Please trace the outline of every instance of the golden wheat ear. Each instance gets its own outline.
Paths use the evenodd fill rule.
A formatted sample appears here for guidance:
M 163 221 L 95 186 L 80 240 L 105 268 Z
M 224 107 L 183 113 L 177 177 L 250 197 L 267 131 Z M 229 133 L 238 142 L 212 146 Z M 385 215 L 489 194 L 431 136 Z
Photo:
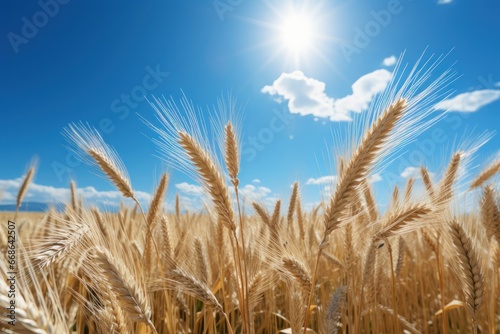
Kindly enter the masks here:
M 492 237 L 497 236 L 497 238 L 500 238 L 500 225 L 497 226 L 496 222 L 498 213 L 495 201 L 495 193 L 494 188 L 490 185 L 484 187 L 481 200 L 481 221 L 484 227 L 486 232 L 487 238 L 490 242 Z
M 434 191 L 432 182 L 428 171 L 426 167 L 422 166 L 420 168 L 421 177 L 427 191 L 427 192 L 431 199 L 434 197 Z
M 469 189 L 473 189 L 481 186 L 482 185 L 497 173 L 500 172 L 500 158 L 493 163 L 481 172 L 472 182 Z
M 374 160 L 386 141 L 396 124 L 403 116 L 406 105 L 406 100 L 402 99 L 393 104 L 381 115 L 367 132 L 360 144 L 345 167 L 342 177 L 338 183 L 334 194 L 331 198 L 327 209 L 324 216 L 325 230 L 321 247 L 325 247 L 327 238 L 331 233 L 335 229 L 339 226 L 340 216 L 348 205 L 358 186 L 367 175 Z
M 294 182 L 292 192 L 289 203 L 287 217 L 287 222 L 288 228 L 291 228 L 293 223 L 293 217 L 297 200 L 298 190 L 298 186 L 299 186 L 298 182 Z
M 131 320 L 138 322 L 150 323 L 151 311 L 150 301 L 142 283 L 129 271 L 119 258 L 112 254 L 108 250 L 101 248 L 96 248 L 96 253 L 92 258 L 96 271 L 99 275 L 107 284 L 111 293 L 113 293 L 121 307 L 126 311 Z
M 463 153 L 459 151 L 451 156 L 450 162 L 444 176 L 440 183 L 437 195 L 436 202 L 437 204 L 441 204 L 445 203 L 452 198 L 453 194 L 453 184 L 455 183 Z
M 428 204 L 422 203 L 416 203 L 418 204 L 413 204 L 393 210 L 387 217 L 383 226 L 374 236 L 374 240 L 382 240 L 389 237 L 406 233 L 417 229 L 421 226 L 415 223 L 415 227 L 409 226 L 408 225 L 420 220 L 433 211 Z
M 481 264 L 481 260 L 478 253 L 471 240 L 460 223 L 453 219 L 449 224 L 450 237 L 458 262 L 459 269 L 457 274 L 462 285 L 462 289 L 465 296 L 465 302 L 468 310 L 474 322 L 477 322 L 478 312 L 483 305 L 485 288 L 484 277 Z
M 229 195 L 229 190 L 226 183 L 222 177 L 222 174 L 210 156 L 196 140 L 189 134 L 185 132 L 179 132 L 179 143 L 195 166 L 204 185 L 208 191 L 211 198 L 214 204 L 218 217 L 230 231 L 234 231 L 236 228 L 233 209 Z
M 162 209 L 163 200 L 167 188 L 169 176 L 165 173 L 161 178 L 154 196 L 148 209 L 147 222 L 150 227 L 153 223 L 159 215 Z
M 239 165 L 240 161 L 239 156 L 238 141 L 236 133 L 233 126 L 230 121 L 225 128 L 225 160 L 228 172 L 232 183 L 234 187 L 237 187 L 239 183 L 238 177 L 239 169 Z
M 99 132 L 95 129 L 81 123 L 79 124 L 71 124 L 65 129 L 63 133 L 71 144 L 75 147 L 74 151 L 81 157 L 83 161 L 98 167 L 125 197 L 134 199 L 134 195 L 128 174 L 121 160 L 115 150 L 105 143 Z M 88 159 L 89 156 L 93 159 Z
M 30 167 L 19 189 L 16 199 L 16 211 L 18 211 L 27 192 L 28 188 L 32 181 L 34 177 L 36 170 L 37 161 L 35 159 L 30 163 Z

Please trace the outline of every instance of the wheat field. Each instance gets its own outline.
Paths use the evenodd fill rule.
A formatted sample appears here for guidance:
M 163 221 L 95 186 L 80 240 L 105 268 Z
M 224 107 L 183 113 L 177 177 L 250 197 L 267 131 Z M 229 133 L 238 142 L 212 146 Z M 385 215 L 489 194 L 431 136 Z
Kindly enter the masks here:
M 343 155 L 333 157 L 339 178 L 330 196 L 311 210 L 306 210 L 301 200 L 301 185 L 295 181 L 289 197 L 277 200 L 271 208 L 258 202 L 249 203 L 239 194 L 240 139 L 237 127 L 230 119 L 218 125 L 219 146 L 215 148 L 206 138 L 201 121 L 194 119 L 188 103 L 181 112 L 168 101 L 154 100 L 160 125 L 150 124 L 159 136 L 157 144 L 171 159 L 174 167 L 187 170 L 203 187 L 207 200 L 205 210 L 189 213 L 178 196 L 174 208 L 164 205 L 169 179 L 167 172 L 160 178 L 147 210 L 139 204 L 126 169 L 118 155 L 93 128 L 78 124 L 67 126 L 65 135 L 79 153 L 113 183 L 123 196 L 135 202 L 135 206 L 122 205 L 118 212 L 104 212 L 87 205 L 71 182 L 71 196 L 63 211 L 51 210 L 42 214 L 19 212 L 1 214 L 2 221 L 16 221 L 16 327 L 1 321 L 2 333 L 403 333 L 500 333 L 500 213 L 497 174 L 500 170 L 500 159 L 478 168 L 465 188 L 457 186 L 464 181 L 462 171 L 475 151 L 475 147 L 459 148 L 453 152 L 439 176 L 433 177 L 425 166 L 421 166 L 419 178 L 409 178 L 404 190 L 395 186 L 388 190 L 391 201 L 387 209 L 382 210 L 368 180 L 373 170 L 380 167 L 393 150 L 411 141 L 422 130 L 432 126 L 438 117 L 425 112 L 439 98 L 447 76 L 427 81 L 427 70 L 418 70 L 399 81 L 395 79 L 361 124 L 359 134 Z M 0 282 L 0 306 L 9 309 L 9 281 L 3 278 Z M 26 175 L 17 197 L 17 208 L 21 204 L 35 172 L 34 166 Z M 6 228 L 0 231 L 0 250 L 7 255 L 10 244 Z M 6 255 L 0 264 L 1 277 L 8 277 L 10 258 Z M 463 205 L 465 197 L 472 205 Z

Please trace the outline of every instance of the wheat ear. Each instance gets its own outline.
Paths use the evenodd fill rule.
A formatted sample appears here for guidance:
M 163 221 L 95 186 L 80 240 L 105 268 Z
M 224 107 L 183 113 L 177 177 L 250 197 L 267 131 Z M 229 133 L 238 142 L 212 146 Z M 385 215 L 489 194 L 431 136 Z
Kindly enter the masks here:
M 239 260 L 240 273 L 242 284 L 242 294 L 245 305 L 242 311 L 245 312 L 243 319 L 250 319 L 249 307 L 250 307 L 247 294 L 248 294 L 248 276 L 246 262 L 247 257 L 246 254 L 245 229 L 244 222 L 244 217 L 242 214 L 238 187 L 239 183 L 238 175 L 240 165 L 239 152 L 237 135 L 231 122 L 228 122 L 225 128 L 225 161 L 234 190 L 238 209 L 238 214 L 240 226 L 241 246 L 241 250 L 242 256 Z M 246 326 L 246 331 L 250 333 L 250 326 L 249 321 L 245 321 L 243 326 Z M 234 237 L 236 241 L 236 246 L 240 248 L 238 240 L 235 231 L 233 230 Z
M 180 198 L 179 194 L 176 194 L 175 201 L 175 223 L 178 224 L 180 223 L 180 214 L 181 210 L 180 205 Z
M 378 215 L 377 208 L 376 208 L 374 196 L 370 185 L 368 182 L 365 182 L 363 189 L 363 193 L 366 203 L 370 218 L 371 221 L 375 221 L 377 219 Z
M 268 226 L 270 225 L 270 218 L 267 212 L 266 211 L 262 206 L 255 202 L 253 202 L 252 205 L 255 211 L 265 225 Z
M 122 162 L 114 150 L 106 144 L 98 132 L 98 131 L 82 124 L 78 125 L 72 123 L 64 132 L 69 141 L 79 149 L 77 152 L 83 159 L 87 159 L 89 163 L 96 163 L 99 167 L 124 196 L 135 200 L 134 195 L 128 175 Z M 89 161 L 82 152 L 84 152 L 92 157 L 93 161 Z
M 18 211 L 22 203 L 23 199 L 27 192 L 29 186 L 33 178 L 35 172 L 35 168 L 33 165 L 28 171 L 18 192 L 16 200 L 16 211 Z
M 397 122 L 403 116 L 406 104 L 405 99 L 401 99 L 390 106 L 376 121 L 366 133 L 362 141 L 352 156 L 350 161 L 346 164 L 344 172 L 338 183 L 335 193 L 332 197 L 326 210 L 324 218 L 325 224 L 325 230 L 323 240 L 320 247 L 324 248 L 326 245 L 326 239 L 333 230 L 338 227 L 340 216 L 347 206 L 352 197 L 355 193 L 356 188 L 366 176 L 374 160 L 386 141 Z
M 148 210 L 147 221 L 148 225 L 151 227 L 153 223 L 156 219 L 161 211 L 164 197 L 167 188 L 168 182 L 168 174 L 164 173 L 162 176 Z
M 197 275 L 204 284 L 208 284 L 209 280 L 209 275 L 207 263 L 204 250 L 202 243 L 200 239 L 196 237 L 194 243 L 195 249 L 196 265 Z
M 304 217 L 302 209 L 300 192 L 298 192 L 296 202 L 296 212 L 298 225 L 299 231 L 299 236 L 300 240 L 305 241 L 305 228 Z
M 90 229 L 88 225 L 83 225 L 76 223 L 66 223 L 66 229 L 59 231 L 55 231 L 56 235 L 45 235 L 43 240 L 40 244 L 36 244 L 37 252 L 35 256 L 32 260 L 34 266 L 38 266 L 41 268 L 45 267 L 67 254 L 85 239 Z M 50 230 L 54 231 L 54 229 Z
M 180 268 L 177 268 L 169 272 L 167 282 L 173 288 L 179 289 L 181 291 L 198 299 L 208 306 L 216 309 L 217 310 L 222 311 L 222 307 L 215 296 L 207 285 L 197 279 Z
M 237 228 L 234 222 L 234 213 L 232 207 L 228 189 L 218 169 L 208 154 L 196 141 L 192 136 L 185 132 L 179 132 L 179 143 L 186 152 L 192 162 L 195 166 L 204 184 L 207 189 L 214 204 L 218 217 L 229 230 L 233 231 Z
M 291 228 L 293 223 L 293 216 L 294 214 L 298 191 L 298 182 L 294 182 L 293 187 L 292 193 L 290 199 L 287 216 L 287 220 L 288 228 Z
M 280 240 L 279 229 L 280 212 L 281 206 L 281 200 L 277 200 L 275 206 L 273 213 L 271 217 L 269 227 L 271 235 L 271 240 L 278 245 Z
M 460 162 L 462 153 L 457 151 L 452 157 L 449 164 L 439 188 L 437 200 L 438 204 L 444 203 L 452 197 L 452 187 L 454 182 L 455 182 Z
M 101 169 L 115 185 L 124 197 L 133 198 L 134 196 L 132 188 L 129 180 L 124 174 L 113 162 L 113 161 L 106 156 L 101 152 L 94 149 L 90 149 L 86 152 L 94 159 Z
M 410 177 L 410 179 L 409 177 L 405 186 L 405 193 L 403 201 L 407 204 L 411 197 L 411 195 L 415 181 L 415 179 Z
M 77 212 L 78 203 L 76 186 L 75 182 L 72 180 L 70 183 L 71 202 L 72 209 L 76 212 Z
M 500 171 L 500 158 L 480 173 L 472 182 L 470 186 L 470 189 L 476 188 L 481 186 L 483 184 L 493 176 Z
M 484 278 L 479 257 L 475 249 L 473 248 L 471 239 L 466 234 L 461 224 L 454 220 L 449 224 L 450 228 L 450 234 L 455 251 L 459 261 L 460 271 L 459 278 L 462 284 L 462 288 L 465 296 L 465 300 L 468 310 L 474 321 L 476 321 L 478 311 L 483 303 L 484 291 L 485 287 L 484 282 Z
M 93 259 L 98 268 L 100 276 L 104 279 L 109 286 L 110 290 L 117 299 L 121 307 L 126 311 L 133 321 L 138 321 L 150 324 L 151 308 L 146 292 L 137 280 L 118 259 L 105 249 L 97 248 L 96 253 Z
M 232 183 L 234 187 L 237 187 L 239 183 L 238 177 L 239 169 L 239 163 L 238 142 L 236 134 L 233 125 L 229 121 L 225 128 L 225 160 L 228 172 Z
M 424 204 L 413 204 L 406 208 L 402 208 L 395 210 L 395 212 L 390 214 L 386 221 L 388 222 L 386 224 L 374 237 L 375 240 L 379 240 L 384 239 L 397 234 L 400 230 L 404 229 L 407 224 L 420 219 L 431 212 L 431 210 L 428 205 Z
M 152 241 L 154 242 L 153 236 L 151 232 L 153 229 L 153 225 L 161 211 L 165 192 L 167 188 L 168 182 L 168 174 L 164 173 L 161 178 L 154 196 L 150 204 L 146 220 L 147 228 L 147 232 L 145 238 L 145 249 L 143 253 L 143 260 L 145 264 L 146 273 L 150 274 L 152 269 L 151 264 L 152 256 L 151 252 L 152 248 Z M 157 249 L 157 254 L 160 255 L 160 254 Z M 161 267 L 161 261 L 160 264 Z
M 304 264 L 298 260 L 294 258 L 290 257 L 282 257 L 282 263 L 283 267 L 286 271 L 286 276 L 289 277 L 300 286 L 304 293 L 309 293 L 311 288 L 311 281 L 310 274 Z
M 433 186 L 428 170 L 423 166 L 420 167 L 420 171 L 422 178 L 423 182 L 430 197 L 433 198 L 434 196 L 434 191 Z
M 489 240 L 499 232 L 498 236 L 500 239 L 500 231 L 497 232 L 496 224 L 495 219 L 497 209 L 495 202 L 495 195 L 493 187 L 491 185 L 484 187 L 482 196 L 481 201 L 481 219 L 482 223 L 485 228 L 488 240 Z
M 340 224 L 340 216 L 348 205 L 361 181 L 366 178 L 372 164 L 388 139 L 397 122 L 403 117 L 406 106 L 406 99 L 401 99 L 390 105 L 365 134 L 361 142 L 356 150 L 352 155 L 350 161 L 345 165 L 343 173 L 337 185 L 335 193 L 331 198 L 324 215 L 324 224 L 325 228 L 322 241 L 320 243 L 311 282 L 313 287 L 316 282 L 316 277 L 322 250 L 328 245 L 327 238 Z M 308 321 L 310 312 L 309 307 L 312 302 L 313 289 L 311 289 L 306 307 L 306 312 L 304 324 L 304 328 L 308 328 Z
M 400 200 L 399 197 L 399 188 L 396 184 L 393 189 L 393 191 L 391 197 L 391 202 L 390 207 L 393 209 L 398 207 L 399 205 Z

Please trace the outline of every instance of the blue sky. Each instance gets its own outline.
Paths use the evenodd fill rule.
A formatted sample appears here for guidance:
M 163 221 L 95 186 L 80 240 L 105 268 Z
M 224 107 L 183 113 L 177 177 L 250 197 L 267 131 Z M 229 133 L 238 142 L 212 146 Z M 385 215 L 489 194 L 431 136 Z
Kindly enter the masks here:
M 185 94 L 196 105 L 206 108 L 216 105 L 218 98 L 230 92 L 244 108 L 241 125 L 243 145 L 241 184 L 249 198 L 267 202 L 288 196 L 290 184 L 297 180 L 301 183 L 304 203 L 317 203 L 335 176 L 334 164 L 329 157 L 337 134 L 349 127 L 356 115 L 361 115 L 387 83 L 397 58 L 405 51 L 403 63 L 413 64 L 422 54 L 448 54 L 441 68 L 453 67 L 459 77 L 448 88 L 454 92 L 439 106 L 451 112 L 435 126 L 439 130 L 437 142 L 431 130 L 422 134 L 415 145 L 433 139 L 435 146 L 418 161 L 402 152 L 400 158 L 372 179 L 381 205 L 386 205 L 393 184 L 403 184 L 414 168 L 423 162 L 438 177 L 450 154 L 465 133 L 481 134 L 485 131 L 497 131 L 500 123 L 499 4 L 494 1 L 409 1 L 318 1 L 313 6 L 311 1 L 187 0 L 128 2 L 41 0 L 37 2 L 10 1 L 1 3 L 0 92 L 1 133 L 0 140 L 0 188 L 3 192 L 3 203 L 12 203 L 21 178 L 33 156 L 38 156 L 38 171 L 27 200 L 49 202 L 66 198 L 69 181 L 73 178 L 89 202 L 117 203 L 120 199 L 114 188 L 90 167 L 75 160 L 66 147 L 67 143 L 61 133 L 66 124 L 80 121 L 87 122 L 103 132 L 104 139 L 116 149 L 127 167 L 134 188 L 146 203 L 162 172 L 170 171 L 169 200 L 179 192 L 189 207 L 197 207 L 200 202 L 199 189 L 194 181 L 157 158 L 161 153 L 150 141 L 157 136 L 137 115 L 154 121 L 154 111 L 143 96 L 170 97 L 177 101 Z M 498 151 L 500 139 L 495 135 L 478 153 L 471 167 L 487 161 Z

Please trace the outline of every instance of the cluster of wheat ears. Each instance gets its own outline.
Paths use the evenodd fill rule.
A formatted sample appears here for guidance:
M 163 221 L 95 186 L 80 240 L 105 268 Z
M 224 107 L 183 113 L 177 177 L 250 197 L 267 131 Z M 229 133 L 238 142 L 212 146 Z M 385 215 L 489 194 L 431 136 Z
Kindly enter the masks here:
M 87 207 L 71 182 L 71 198 L 63 212 L 51 211 L 34 220 L 16 213 L 18 234 L 17 249 L 19 273 L 16 298 L 17 318 L 15 328 L 1 321 L 0 327 L 4 333 L 369 333 L 499 333 L 500 209 L 494 183 L 500 164 L 500 159 L 477 171 L 465 189 L 456 189 L 463 168 L 475 148 L 457 149 L 437 182 L 423 165 L 418 179 L 410 177 L 400 196 L 397 186 L 393 188 L 391 203 L 382 213 L 368 180 L 375 167 L 383 165 L 382 158 L 432 124 L 437 118 L 429 117 L 451 75 L 447 72 L 427 84 L 438 62 L 415 68 L 401 81 L 397 74 L 361 124 L 363 131 L 344 154 L 335 158 L 338 179 L 330 197 L 309 211 L 302 206 L 299 184 L 294 183 L 290 199 L 276 201 L 272 208 L 256 201 L 243 211 L 243 199 L 239 191 L 240 141 L 232 121 L 219 125 L 219 149 L 217 154 L 205 137 L 204 125 L 196 118 L 191 105 L 184 100 L 181 113 L 173 103 L 158 100 L 154 103 L 162 126 L 152 126 L 161 135 L 158 143 L 178 167 L 192 170 L 206 192 L 207 204 L 204 212 L 187 212 L 177 195 L 174 208 L 165 208 L 164 201 L 169 176 L 165 173 L 160 179 L 146 213 L 140 205 L 124 166 L 116 153 L 94 129 L 81 125 L 70 125 L 65 132 L 77 149 L 101 170 L 124 196 L 135 202 L 135 207 L 122 205 L 117 213 L 101 212 L 96 207 Z M 17 197 L 18 209 L 34 174 L 34 167 L 25 176 Z M 7 280 L 0 281 L 0 306 L 8 307 Z M 7 238 L 2 228 L 0 246 L 4 254 Z M 6 261 L 0 261 L 0 270 L 5 278 L 8 271 Z M 463 205 L 465 196 L 472 199 L 471 209 Z M 414 186 L 421 182 L 421 192 Z

